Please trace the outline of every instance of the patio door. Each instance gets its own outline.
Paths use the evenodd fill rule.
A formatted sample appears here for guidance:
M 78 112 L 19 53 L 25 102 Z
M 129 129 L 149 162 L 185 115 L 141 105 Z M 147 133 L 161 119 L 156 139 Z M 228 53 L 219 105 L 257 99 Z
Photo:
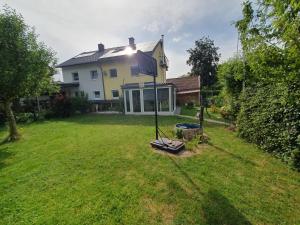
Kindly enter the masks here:
M 132 104 L 133 112 L 141 112 L 141 95 L 140 90 L 132 90 Z
M 125 90 L 125 108 L 127 113 L 130 113 L 131 111 L 130 97 L 130 93 L 129 90 Z

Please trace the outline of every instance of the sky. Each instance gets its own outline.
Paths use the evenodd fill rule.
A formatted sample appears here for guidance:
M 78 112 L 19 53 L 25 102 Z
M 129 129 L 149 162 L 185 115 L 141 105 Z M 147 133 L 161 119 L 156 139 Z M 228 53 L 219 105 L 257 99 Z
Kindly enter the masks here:
M 112 47 L 126 45 L 129 37 L 134 37 L 136 42 L 158 41 L 164 33 L 165 51 L 170 63 L 169 71 L 167 73 L 167 78 L 176 77 L 189 73 L 190 68 L 186 63 L 188 56 L 187 49 L 192 48 L 195 41 L 206 35 L 215 42 L 218 47 L 222 62 L 236 53 L 237 43 L 237 32 L 232 22 L 241 18 L 241 8 L 242 0 L 25 0 L 0 0 L 0 7 L 6 4 L 15 9 L 22 14 L 27 24 L 35 27 L 36 32 L 39 36 L 39 40 L 43 42 L 57 53 L 58 63 L 62 62 L 84 51 L 97 50 L 97 43 L 102 43 L 107 47 Z

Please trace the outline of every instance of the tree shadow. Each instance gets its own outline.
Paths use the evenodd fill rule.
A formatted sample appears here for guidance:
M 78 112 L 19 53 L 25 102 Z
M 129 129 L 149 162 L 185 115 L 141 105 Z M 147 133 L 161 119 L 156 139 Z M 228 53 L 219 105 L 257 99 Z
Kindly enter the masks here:
M 0 148 L 0 169 L 1 169 L 7 166 L 7 164 L 5 162 L 6 159 L 12 156 L 12 153 L 8 151 L 8 147 L 3 147 L 5 148 Z
M 229 200 L 224 196 L 214 189 L 210 189 L 207 193 L 203 190 L 200 187 L 186 171 L 182 169 L 175 159 L 169 156 L 170 160 L 182 175 L 192 186 L 197 193 L 195 201 L 198 201 L 197 205 L 202 208 L 205 224 L 210 225 L 252 225 L 243 214 L 231 204 Z M 203 196 L 203 198 L 198 198 L 197 196 Z
M 249 160 L 238 155 L 234 154 L 230 152 L 225 149 L 215 145 L 211 142 L 208 142 L 208 146 L 209 145 L 216 149 L 217 150 L 218 150 L 229 155 L 233 158 L 237 160 L 242 161 L 244 163 L 249 164 L 253 166 L 257 166 L 257 164 Z
M 251 224 L 244 215 L 231 204 L 229 200 L 218 192 L 218 191 L 211 189 L 207 194 L 204 199 L 204 202 L 202 206 L 202 210 L 203 210 L 206 223 L 206 224 L 211 225 L 216 225 L 220 224 L 225 225 L 251 225 Z

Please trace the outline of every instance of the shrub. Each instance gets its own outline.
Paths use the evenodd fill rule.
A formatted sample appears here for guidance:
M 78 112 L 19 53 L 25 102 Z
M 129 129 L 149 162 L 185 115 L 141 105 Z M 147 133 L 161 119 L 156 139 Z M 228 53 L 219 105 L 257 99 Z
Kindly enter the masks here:
M 74 97 L 70 99 L 72 107 L 72 112 L 77 112 L 77 111 L 81 113 L 87 113 L 90 109 L 91 105 L 88 100 L 88 97 L 86 96 L 79 96 L 81 97 L 77 96 L 79 97 Z
M 255 89 L 251 88 L 247 89 L 242 97 L 241 109 L 238 118 L 237 123 L 239 135 L 248 141 L 256 144 L 264 150 L 273 153 L 285 161 L 293 164 L 299 168 L 300 160 L 299 152 L 300 146 L 299 140 L 300 130 L 300 89 L 299 84 L 291 85 L 285 85 L 279 83 L 275 84 L 270 84 L 266 86 L 259 87 Z
M 215 113 L 219 113 L 220 109 L 215 105 L 213 103 L 210 107 L 210 112 Z
M 6 121 L 6 117 L 5 112 L 0 109 L 0 126 L 4 126 Z
M 29 113 L 18 113 L 16 116 L 16 122 L 19 123 L 28 123 L 33 121 L 34 119 L 35 121 L 35 117 L 33 113 L 27 112 Z
M 178 129 L 178 127 L 175 131 L 175 134 L 178 139 L 182 139 L 183 137 L 183 130 L 182 129 Z
M 193 109 L 194 107 L 194 102 L 188 102 L 186 106 L 188 110 L 189 109 Z
M 44 117 L 48 118 L 53 116 L 54 117 L 69 117 L 73 113 L 73 109 L 72 104 L 70 98 L 68 98 L 65 96 L 61 94 L 57 94 L 51 104 L 51 111 Z

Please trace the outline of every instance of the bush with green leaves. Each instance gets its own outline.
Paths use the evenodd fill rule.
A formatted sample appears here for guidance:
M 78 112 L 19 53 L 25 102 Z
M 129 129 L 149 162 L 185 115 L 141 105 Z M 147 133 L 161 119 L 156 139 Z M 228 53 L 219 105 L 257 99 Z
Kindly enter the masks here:
M 88 96 L 77 96 L 79 97 L 74 97 L 70 99 L 71 101 L 72 108 L 72 112 L 74 112 L 87 113 L 90 109 L 91 105 L 89 101 L 88 100 Z
M 237 122 L 239 135 L 248 141 L 256 144 L 264 150 L 276 155 L 285 161 L 293 164 L 300 169 L 300 88 L 300 84 L 292 84 L 286 85 L 281 83 L 277 83 L 255 88 L 247 88 L 241 99 L 241 109 L 239 113 Z

